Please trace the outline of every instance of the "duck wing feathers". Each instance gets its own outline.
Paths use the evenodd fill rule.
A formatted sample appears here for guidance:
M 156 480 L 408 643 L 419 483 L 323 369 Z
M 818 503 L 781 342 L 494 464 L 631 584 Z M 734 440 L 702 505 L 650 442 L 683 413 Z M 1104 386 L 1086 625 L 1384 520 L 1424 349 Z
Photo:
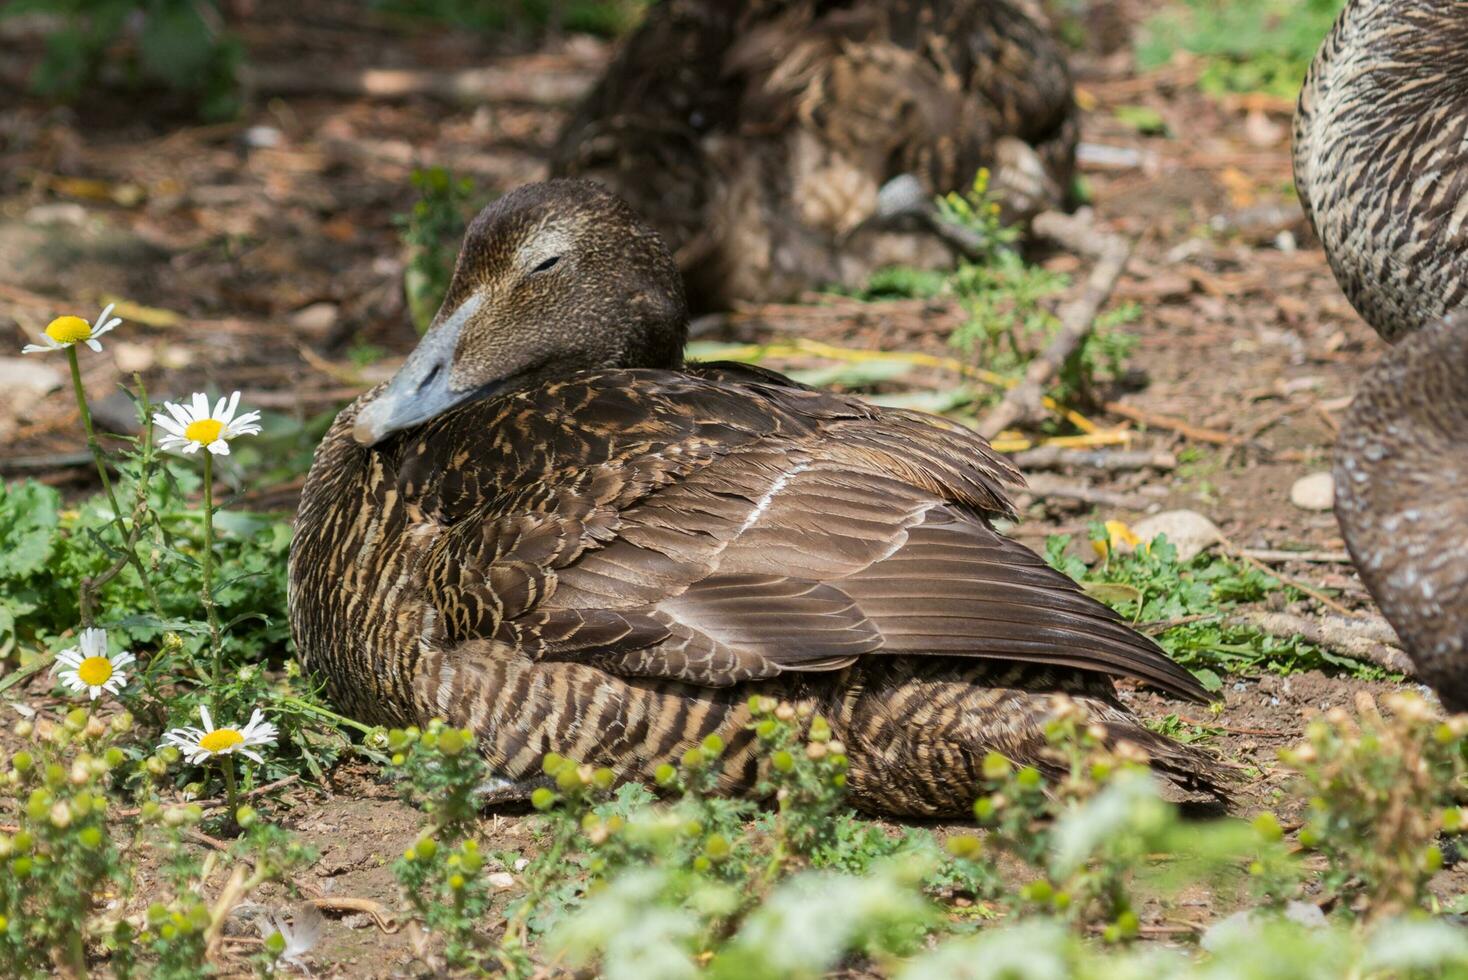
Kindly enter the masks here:
M 1039 663 L 1140 678 L 1179 696 L 1203 697 L 1193 677 L 1028 549 L 996 533 L 989 519 L 1013 514 L 1004 487 L 1021 483 L 1018 473 L 975 433 L 941 418 L 877 408 L 852 398 L 800 388 L 768 373 L 716 365 L 678 373 L 653 370 L 598 372 L 466 407 L 411 434 L 400 448 L 399 489 L 442 528 L 424 562 L 434 645 L 490 638 L 536 660 L 575 660 L 629 677 L 662 678 L 720 687 L 792 671 L 829 671 L 870 656 L 975 657 Z

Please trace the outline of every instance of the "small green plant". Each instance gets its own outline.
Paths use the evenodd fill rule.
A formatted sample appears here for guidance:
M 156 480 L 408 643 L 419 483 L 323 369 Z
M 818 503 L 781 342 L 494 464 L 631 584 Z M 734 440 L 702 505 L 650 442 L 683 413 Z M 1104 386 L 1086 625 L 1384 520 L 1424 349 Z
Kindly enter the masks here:
M 117 62 L 128 84 L 160 85 L 196 96 L 200 115 L 208 120 L 233 117 L 240 105 L 238 74 L 244 48 L 224 30 L 217 0 L 10 0 L 0 17 L 36 12 L 60 16 L 63 26 L 47 35 L 45 56 L 30 80 L 34 90 L 41 95 L 69 101 L 80 98 L 97 80 L 105 63 Z
M 1199 87 L 1211 94 L 1263 92 L 1287 99 L 1296 97 L 1313 56 L 1343 5 L 1345 0 L 1189 0 L 1155 17 L 1149 22 L 1137 50 L 1138 62 L 1145 70 L 1165 64 L 1181 49 L 1203 59 Z
M 399 779 L 404 798 L 424 808 L 431 819 L 392 867 L 414 919 L 430 932 L 443 937 L 445 965 L 458 970 L 482 970 L 496 952 L 480 933 L 480 921 L 489 906 L 489 887 L 482 873 L 485 860 L 473 835 L 478 811 L 474 793 L 486 776 L 484 763 L 469 731 L 448 726 L 435 719 L 425 728 L 392 729 L 387 735 L 393 775 Z
M 980 169 L 969 191 L 948 193 L 935 201 L 941 219 L 964 229 L 978 246 L 977 254 L 960 260 L 956 268 L 948 272 L 897 267 L 878 270 L 858 296 L 870 300 L 951 297 L 965 309 L 966 318 L 949 340 L 971 362 L 995 374 L 1017 379 L 1060 326 L 1049 305 L 1069 284 L 1069 278 L 1026 261 L 1019 247 L 1020 229 L 1003 223 L 1000 207 L 989 189 L 989 171 Z M 1079 349 L 1063 364 L 1052 396 L 1064 404 L 1086 398 L 1098 378 L 1119 376 L 1137 339 L 1120 328 L 1138 318 L 1140 310 L 1134 303 L 1104 313 Z M 1002 391 L 991 389 L 984 398 L 998 398 Z
M 468 214 L 474 194 L 474 182 L 470 178 L 456 177 L 441 167 L 413 171 L 411 181 L 419 196 L 409 212 L 395 216 L 406 254 L 404 288 L 410 314 L 419 333 L 426 331 L 446 293 L 451 279 L 460 241 L 467 226 Z
M 1081 583 L 1088 592 L 1143 628 L 1153 623 L 1157 642 L 1180 663 L 1190 668 L 1205 688 L 1215 691 L 1222 687 L 1221 672 L 1264 669 L 1282 673 L 1327 668 L 1342 670 L 1366 679 L 1384 676 L 1380 668 L 1341 656 L 1298 639 L 1278 639 L 1251 626 L 1228 620 L 1228 612 L 1242 603 L 1258 602 L 1275 592 L 1294 599 L 1295 591 L 1273 576 L 1208 551 L 1182 562 L 1164 534 L 1128 553 L 1107 545 L 1111 532 L 1101 522 L 1091 522 L 1089 537 L 1103 558 L 1091 567 L 1069 552 L 1070 535 L 1047 537 L 1046 560 Z
M 1457 805 L 1468 785 L 1468 767 L 1464 754 L 1468 716 L 1440 717 L 1414 692 L 1397 692 L 1383 699 L 1384 715 L 1370 694 L 1359 692 L 1356 716 L 1335 707 L 1307 725 L 1304 743 L 1281 754 L 1282 760 L 1301 775 L 1302 793 L 1309 802 L 1304 824 L 1297 835 L 1301 845 L 1324 856 L 1329 866 L 1320 885 L 1350 911 L 1373 919 L 1390 917 L 1423 907 L 1428 881 L 1445 863 L 1438 837 L 1468 831 L 1468 814 Z
M 119 453 L 105 451 L 94 429 L 79 363 L 79 349 L 103 350 L 99 339 L 121 323 L 107 307 L 92 324 L 76 316 L 58 316 L 23 354 L 66 355 L 81 423 L 104 492 L 69 513 L 50 489 L 31 483 L 0 491 L 6 554 L 0 561 L 3 660 L 20 662 L 0 680 L 3 691 L 46 670 L 63 697 L 83 702 L 59 713 L 29 708 L 11 732 L 21 743 L 0 783 L 0 809 L 21 819 L 0 839 L 0 963 L 9 975 L 36 975 L 51 966 L 71 976 L 86 976 L 93 951 L 105 949 L 107 971 L 116 976 L 199 977 L 217 957 L 224 920 L 236 902 L 268 881 L 284 881 L 312 855 L 242 801 L 258 770 L 279 766 L 279 730 L 258 707 L 265 702 L 299 739 L 301 766 L 313 760 L 308 729 L 336 716 L 297 689 L 298 670 L 272 679 L 248 651 L 232 648 L 233 628 L 263 618 L 252 608 L 224 621 L 226 591 L 274 571 L 266 557 L 255 570 L 234 551 L 239 567 L 227 568 L 219 559 L 229 553 L 216 536 L 215 459 L 229 457 L 229 443 L 260 433 L 256 413 L 237 414 L 239 394 L 213 402 L 200 392 L 186 404 L 151 405 L 139 380 L 133 393 L 141 434 Z M 203 858 L 183 843 L 205 819 L 210 832 L 234 838 L 227 855 Z M 129 907 L 141 866 L 159 868 L 159 888 L 144 911 Z M 222 858 L 233 865 L 219 901 L 207 902 L 199 891 Z M 177 806 L 178 788 L 205 798 L 217 772 L 224 799 Z M 201 461 L 203 466 L 164 461 L 164 452 Z M 203 727 L 182 723 L 196 714 Z M 261 595 L 244 587 L 246 602 Z

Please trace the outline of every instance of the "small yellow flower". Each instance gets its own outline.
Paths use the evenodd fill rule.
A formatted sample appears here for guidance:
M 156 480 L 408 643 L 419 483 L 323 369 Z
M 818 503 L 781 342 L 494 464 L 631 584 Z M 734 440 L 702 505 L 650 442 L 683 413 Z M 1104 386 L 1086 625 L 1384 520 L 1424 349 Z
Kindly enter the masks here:
M 215 757 L 238 752 L 258 763 L 264 761 L 260 755 L 250 750 L 254 747 L 275 744 L 277 733 L 276 726 L 265 721 L 260 709 L 254 709 L 248 723 L 242 728 L 216 727 L 206 706 L 199 707 L 203 728 L 189 726 L 173 729 L 165 734 L 160 749 L 169 745 L 176 746 L 193 765 Z
M 168 401 L 164 404 L 167 414 L 161 412 L 154 414 L 154 423 L 166 433 L 159 439 L 159 448 L 189 455 L 203 448 L 216 455 L 229 455 L 229 440 L 242 435 L 258 434 L 262 429 L 257 423 L 259 412 L 254 411 L 235 417 L 241 393 L 237 391 L 227 398 L 220 398 L 211 412 L 208 397 L 203 393 L 194 393 L 189 407 Z
M 74 693 L 89 692 L 90 700 L 96 700 L 104 690 L 115 695 L 126 685 L 126 676 L 122 668 L 136 661 L 133 654 L 126 651 L 109 656 L 105 629 L 89 628 L 82 631 L 79 638 L 79 646 L 65 650 L 58 654 L 52 671 L 64 686 Z
M 1092 541 L 1092 546 L 1099 557 L 1104 558 L 1111 552 L 1130 553 L 1142 545 L 1140 540 L 1124 521 L 1108 520 L 1104 525 L 1108 538 L 1103 541 Z
M 27 345 L 22 349 L 22 353 L 46 352 L 66 349 L 83 342 L 95 352 L 101 352 L 102 346 L 96 339 L 122 322 L 121 318 L 109 316 L 115 306 L 109 303 L 102 311 L 94 323 L 89 323 L 82 318 L 74 315 L 64 315 L 52 320 L 45 329 L 42 339 L 43 343 Z

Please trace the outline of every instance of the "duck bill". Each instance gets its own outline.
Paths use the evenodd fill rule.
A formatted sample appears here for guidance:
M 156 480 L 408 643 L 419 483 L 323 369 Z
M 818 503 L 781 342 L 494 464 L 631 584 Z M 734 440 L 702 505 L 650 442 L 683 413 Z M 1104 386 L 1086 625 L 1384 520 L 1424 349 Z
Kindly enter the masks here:
M 355 441 L 365 446 L 373 446 L 395 433 L 427 422 L 471 398 L 483 394 L 483 389 L 472 387 L 457 391 L 452 384 L 454 355 L 462 329 L 479 307 L 481 300 L 478 295 L 472 294 L 448 316 L 441 314 L 384 389 L 358 411 L 352 432 Z

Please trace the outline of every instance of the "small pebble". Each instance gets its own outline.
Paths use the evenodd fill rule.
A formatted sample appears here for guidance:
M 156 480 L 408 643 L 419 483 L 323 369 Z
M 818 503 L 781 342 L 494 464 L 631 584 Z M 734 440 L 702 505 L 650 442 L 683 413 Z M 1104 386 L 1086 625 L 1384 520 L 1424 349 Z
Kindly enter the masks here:
M 1190 510 L 1173 510 L 1150 516 L 1132 525 L 1132 531 L 1141 541 L 1149 542 L 1159 534 L 1166 534 L 1168 541 L 1176 548 L 1178 560 L 1185 563 L 1221 539 L 1221 532 L 1215 523 L 1200 513 Z
M 1297 508 L 1313 511 L 1327 511 L 1333 507 L 1333 478 L 1329 472 L 1318 472 L 1299 478 L 1292 486 L 1290 492 L 1290 500 Z

